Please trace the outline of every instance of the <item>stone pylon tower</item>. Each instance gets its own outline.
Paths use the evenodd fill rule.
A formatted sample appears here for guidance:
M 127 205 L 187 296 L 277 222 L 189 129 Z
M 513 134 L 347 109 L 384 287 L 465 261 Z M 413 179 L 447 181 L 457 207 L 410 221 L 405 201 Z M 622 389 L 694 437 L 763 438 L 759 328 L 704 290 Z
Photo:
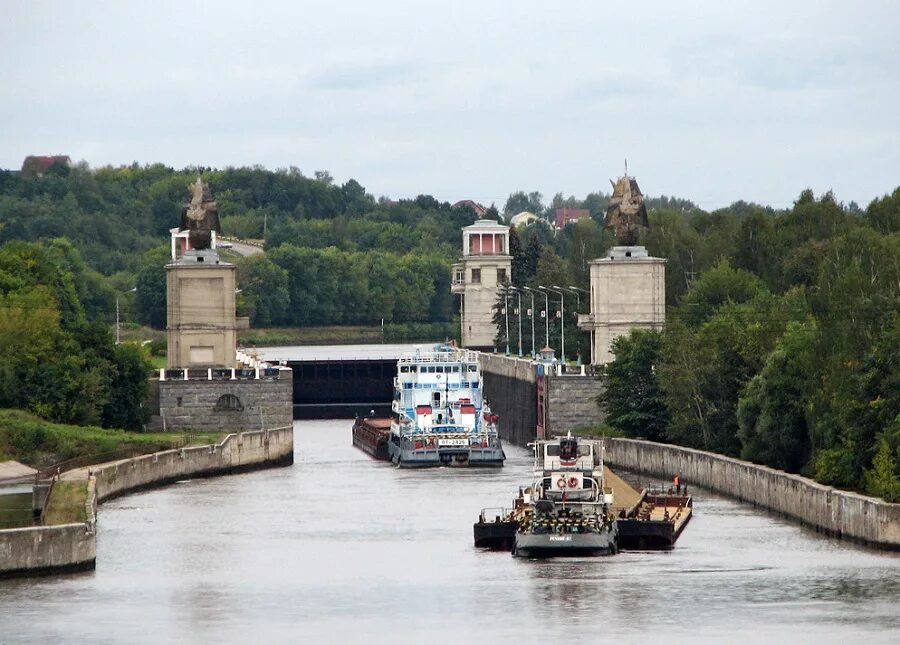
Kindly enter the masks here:
M 463 256 L 460 262 L 453 265 L 452 293 L 462 295 L 461 312 L 462 346 L 472 348 L 489 350 L 493 348 L 496 331 L 492 319 L 499 286 L 510 281 L 512 257 L 509 254 L 509 227 L 492 220 L 479 220 L 463 229 Z
M 170 230 L 172 241 L 172 259 L 166 267 L 167 279 L 167 361 L 169 368 L 218 367 L 235 367 L 236 347 L 235 292 L 236 278 L 236 266 L 220 260 L 216 246 L 219 229 L 217 210 L 207 185 L 199 177 L 191 189 L 183 210 L 181 226 Z
M 636 245 L 639 229 L 650 226 L 642 194 L 634 178 L 626 175 L 613 184 L 613 193 L 606 217 L 606 225 L 615 230 L 620 246 L 613 247 L 606 257 L 590 261 L 590 313 L 579 315 L 578 327 L 591 333 L 591 364 L 602 365 L 611 362 L 615 357 L 611 350 L 612 342 L 618 337 L 629 333 L 634 328 L 662 329 L 665 322 L 665 259 L 650 257 L 645 247 Z

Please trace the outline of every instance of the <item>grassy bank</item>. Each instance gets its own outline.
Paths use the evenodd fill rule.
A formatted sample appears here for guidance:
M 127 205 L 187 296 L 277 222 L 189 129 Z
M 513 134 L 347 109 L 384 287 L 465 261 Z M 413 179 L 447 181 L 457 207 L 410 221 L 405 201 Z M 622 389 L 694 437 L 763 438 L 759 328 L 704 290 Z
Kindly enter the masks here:
M 88 520 L 86 505 L 88 494 L 88 479 L 72 480 L 73 481 L 59 480 L 54 483 L 43 517 L 44 525 L 54 525 L 84 522 Z
M 216 433 L 186 435 L 178 433 L 135 433 L 89 426 L 74 426 L 50 422 L 23 411 L 6 409 L 0 411 L 0 461 L 12 459 L 40 469 L 76 458 L 88 460 L 94 456 L 101 460 L 115 454 L 141 454 L 159 451 L 190 444 L 203 444 L 219 441 L 224 434 Z

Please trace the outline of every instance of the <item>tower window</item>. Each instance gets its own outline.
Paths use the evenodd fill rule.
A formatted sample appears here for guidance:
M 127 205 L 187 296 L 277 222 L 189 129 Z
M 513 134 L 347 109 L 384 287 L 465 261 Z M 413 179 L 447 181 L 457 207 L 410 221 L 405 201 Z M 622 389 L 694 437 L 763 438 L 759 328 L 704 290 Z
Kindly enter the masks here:
M 478 269 L 472 269 L 472 277 L 471 282 L 475 284 L 480 284 L 481 282 L 481 270 L 480 268 Z

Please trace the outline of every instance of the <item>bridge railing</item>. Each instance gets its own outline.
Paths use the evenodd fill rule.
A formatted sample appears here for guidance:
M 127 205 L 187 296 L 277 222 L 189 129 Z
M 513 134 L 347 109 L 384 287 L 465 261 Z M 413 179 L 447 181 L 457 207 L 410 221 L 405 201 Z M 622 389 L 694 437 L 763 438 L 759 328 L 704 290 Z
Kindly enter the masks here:
M 199 369 L 195 368 L 173 369 L 159 369 L 159 381 L 174 380 L 179 380 L 183 381 L 194 380 L 219 381 L 234 380 L 276 380 L 281 378 L 282 369 L 278 367 L 257 367 L 253 368 L 213 368 Z

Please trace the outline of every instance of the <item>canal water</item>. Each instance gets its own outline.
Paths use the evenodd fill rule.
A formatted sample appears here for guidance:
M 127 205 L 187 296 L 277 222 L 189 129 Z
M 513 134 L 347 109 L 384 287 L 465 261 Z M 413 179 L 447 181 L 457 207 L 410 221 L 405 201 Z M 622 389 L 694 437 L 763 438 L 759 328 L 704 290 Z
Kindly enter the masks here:
M 125 643 L 153 642 L 222 643 L 270 642 L 367 643 L 442 643 L 745 642 L 888 643 L 900 639 L 900 558 L 826 538 L 753 508 L 695 488 L 695 516 L 672 552 L 626 552 L 610 558 L 541 561 L 518 560 L 505 553 L 480 552 L 472 546 L 472 524 L 482 506 L 508 505 L 519 484 L 529 481 L 530 455 L 524 448 L 508 447 L 508 465 L 500 471 L 427 470 L 406 472 L 372 460 L 350 445 L 350 420 L 297 421 L 295 466 L 223 478 L 190 481 L 114 500 L 100 507 L 97 568 L 95 572 L 39 579 L 0 581 L 0 643 L 30 642 Z

